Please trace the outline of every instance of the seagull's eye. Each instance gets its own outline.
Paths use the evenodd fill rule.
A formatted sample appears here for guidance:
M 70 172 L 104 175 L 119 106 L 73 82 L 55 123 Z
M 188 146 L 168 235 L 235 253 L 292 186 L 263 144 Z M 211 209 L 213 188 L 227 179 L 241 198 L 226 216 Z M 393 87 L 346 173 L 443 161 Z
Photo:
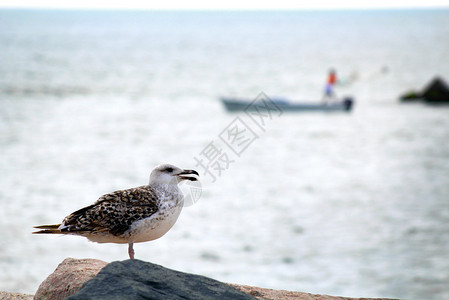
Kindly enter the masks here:
M 170 167 L 169 167 L 165 169 L 166 172 L 171 173 L 175 170 L 174 169 Z

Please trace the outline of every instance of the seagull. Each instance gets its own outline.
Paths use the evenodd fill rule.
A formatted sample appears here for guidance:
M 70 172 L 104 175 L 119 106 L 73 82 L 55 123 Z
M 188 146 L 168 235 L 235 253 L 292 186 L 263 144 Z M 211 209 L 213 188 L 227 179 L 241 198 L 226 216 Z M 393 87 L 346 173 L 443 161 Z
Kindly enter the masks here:
M 61 224 L 36 226 L 33 228 L 42 229 L 32 234 L 58 234 L 83 236 L 92 242 L 103 243 L 109 243 L 128 244 L 128 252 L 130 259 L 134 259 L 134 253 L 133 244 L 158 239 L 168 232 L 175 223 L 182 209 L 184 200 L 183 195 L 177 184 L 184 180 L 197 181 L 198 172 L 194 170 L 184 170 L 169 164 L 164 164 L 155 168 L 151 173 L 148 185 L 117 191 L 103 195 L 93 204 L 80 209 L 65 217 Z

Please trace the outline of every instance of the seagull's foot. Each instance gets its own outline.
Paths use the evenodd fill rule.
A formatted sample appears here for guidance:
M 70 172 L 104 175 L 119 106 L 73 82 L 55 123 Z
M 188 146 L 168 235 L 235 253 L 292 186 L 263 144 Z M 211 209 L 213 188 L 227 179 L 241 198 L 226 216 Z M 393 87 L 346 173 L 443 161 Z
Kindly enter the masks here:
M 130 259 L 134 259 L 134 255 L 135 253 L 133 247 L 133 243 L 129 243 L 128 252 Z

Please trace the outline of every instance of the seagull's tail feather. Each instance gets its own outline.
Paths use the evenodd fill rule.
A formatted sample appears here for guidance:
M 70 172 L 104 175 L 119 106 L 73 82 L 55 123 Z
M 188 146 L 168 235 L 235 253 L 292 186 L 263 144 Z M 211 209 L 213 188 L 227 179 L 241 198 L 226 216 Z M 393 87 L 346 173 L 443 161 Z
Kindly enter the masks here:
M 39 229 L 43 229 L 38 231 L 32 232 L 34 234 L 63 234 L 59 228 L 61 224 L 57 224 L 53 225 L 48 225 L 34 226 L 34 228 Z

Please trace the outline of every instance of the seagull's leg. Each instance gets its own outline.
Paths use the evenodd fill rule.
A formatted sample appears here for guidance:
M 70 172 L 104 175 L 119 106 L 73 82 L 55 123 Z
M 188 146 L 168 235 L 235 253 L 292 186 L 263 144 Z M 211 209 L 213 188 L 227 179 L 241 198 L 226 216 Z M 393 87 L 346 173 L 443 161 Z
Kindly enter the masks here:
M 129 243 L 128 252 L 130 259 L 134 259 L 134 255 L 135 253 L 133 247 L 133 243 L 131 243 L 133 242 Z

